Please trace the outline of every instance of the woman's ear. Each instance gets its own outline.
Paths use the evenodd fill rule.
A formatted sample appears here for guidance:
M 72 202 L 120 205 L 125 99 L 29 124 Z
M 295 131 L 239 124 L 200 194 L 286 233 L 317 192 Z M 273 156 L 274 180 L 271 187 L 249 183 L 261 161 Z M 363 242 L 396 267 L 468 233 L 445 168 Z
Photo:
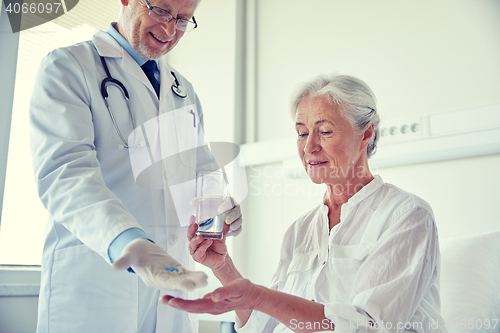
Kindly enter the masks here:
M 374 123 L 371 123 L 369 127 L 364 131 L 362 140 L 361 145 L 361 150 L 366 150 L 368 145 L 371 141 L 372 138 L 374 134 Z

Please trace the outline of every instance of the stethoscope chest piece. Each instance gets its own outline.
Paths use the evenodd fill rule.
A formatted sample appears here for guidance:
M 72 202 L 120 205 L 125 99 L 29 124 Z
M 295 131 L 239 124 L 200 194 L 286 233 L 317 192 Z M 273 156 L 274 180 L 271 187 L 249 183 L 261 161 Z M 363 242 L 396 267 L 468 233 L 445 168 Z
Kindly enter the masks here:
M 172 84 L 171 88 L 174 93 L 181 98 L 185 98 L 187 95 L 186 93 L 180 85 L 177 86 L 173 85 Z
M 182 98 L 184 98 L 188 95 L 187 94 L 181 86 L 174 72 L 172 70 L 171 72 L 172 77 L 173 75 L 174 81 L 171 87 L 172 91 L 179 97 Z

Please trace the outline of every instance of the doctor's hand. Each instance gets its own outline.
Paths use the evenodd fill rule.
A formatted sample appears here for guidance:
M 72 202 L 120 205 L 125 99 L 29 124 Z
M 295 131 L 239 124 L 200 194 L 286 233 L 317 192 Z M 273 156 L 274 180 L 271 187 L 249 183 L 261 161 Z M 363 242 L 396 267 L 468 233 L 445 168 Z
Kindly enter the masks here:
M 135 239 L 124 248 L 119 259 L 114 262 L 112 266 L 113 270 L 124 270 L 131 267 L 147 286 L 162 290 L 176 290 L 191 291 L 198 288 L 207 286 L 207 276 L 204 272 L 190 271 L 185 269 L 163 249 L 156 244 L 146 239 Z
M 236 237 L 241 233 L 242 229 L 242 216 L 240 206 L 232 197 L 228 196 L 224 201 L 219 207 L 217 212 L 220 214 L 225 213 L 225 221 L 224 219 L 225 224 L 229 225 L 230 236 Z M 190 200 L 190 205 L 196 207 L 197 201 L 198 198 L 194 198 Z
M 225 213 L 225 223 L 230 226 L 231 237 L 232 236 L 236 237 L 241 233 L 242 229 L 242 216 L 240 206 L 232 197 L 227 197 L 218 209 L 218 213 Z
M 227 248 L 225 242 L 230 227 L 228 225 L 224 225 L 223 234 L 223 240 L 208 239 L 206 240 L 200 235 L 196 235 L 199 226 L 195 222 L 195 217 L 191 215 L 189 223 L 190 225 L 187 232 L 187 237 L 189 241 L 189 250 L 191 255 L 195 261 L 214 270 L 220 268 L 224 263 L 227 258 Z

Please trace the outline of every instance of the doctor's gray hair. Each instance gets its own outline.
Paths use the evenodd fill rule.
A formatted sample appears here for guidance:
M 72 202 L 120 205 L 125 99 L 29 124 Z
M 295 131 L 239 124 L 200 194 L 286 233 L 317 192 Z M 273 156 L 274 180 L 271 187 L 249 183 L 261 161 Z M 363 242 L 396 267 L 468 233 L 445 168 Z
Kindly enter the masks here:
M 376 151 L 376 147 L 379 136 L 379 127 L 380 119 L 377 111 L 375 95 L 368 85 L 360 79 L 347 75 L 331 74 L 329 75 L 320 75 L 305 83 L 300 87 L 292 98 L 291 103 L 291 114 L 294 119 L 299 102 L 306 96 L 325 96 L 330 103 L 340 107 L 340 111 L 342 115 L 353 127 L 359 133 L 365 131 L 373 122 L 374 126 L 374 132 L 367 148 L 367 155 L 369 159 Z

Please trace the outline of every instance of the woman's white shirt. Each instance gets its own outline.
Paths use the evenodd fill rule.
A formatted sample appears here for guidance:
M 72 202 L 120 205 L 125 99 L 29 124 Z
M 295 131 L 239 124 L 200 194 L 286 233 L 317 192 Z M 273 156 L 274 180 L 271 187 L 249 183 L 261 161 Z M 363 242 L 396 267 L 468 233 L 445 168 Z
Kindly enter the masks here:
M 329 231 L 328 207 L 323 204 L 302 216 L 287 230 L 282 245 L 279 264 L 272 279 L 270 288 L 324 304 L 325 320 L 318 323 L 290 320 L 290 328 L 334 329 L 339 332 L 401 332 L 405 331 L 426 332 L 443 332 L 443 320 L 440 315 L 439 280 L 440 257 L 437 231 L 432 210 L 425 201 L 390 184 L 385 184 L 379 175 L 371 182 L 354 195 L 341 208 L 340 223 Z M 267 315 L 254 310 L 247 323 L 243 327 L 237 322 L 237 332 L 290 332 L 289 328 Z

